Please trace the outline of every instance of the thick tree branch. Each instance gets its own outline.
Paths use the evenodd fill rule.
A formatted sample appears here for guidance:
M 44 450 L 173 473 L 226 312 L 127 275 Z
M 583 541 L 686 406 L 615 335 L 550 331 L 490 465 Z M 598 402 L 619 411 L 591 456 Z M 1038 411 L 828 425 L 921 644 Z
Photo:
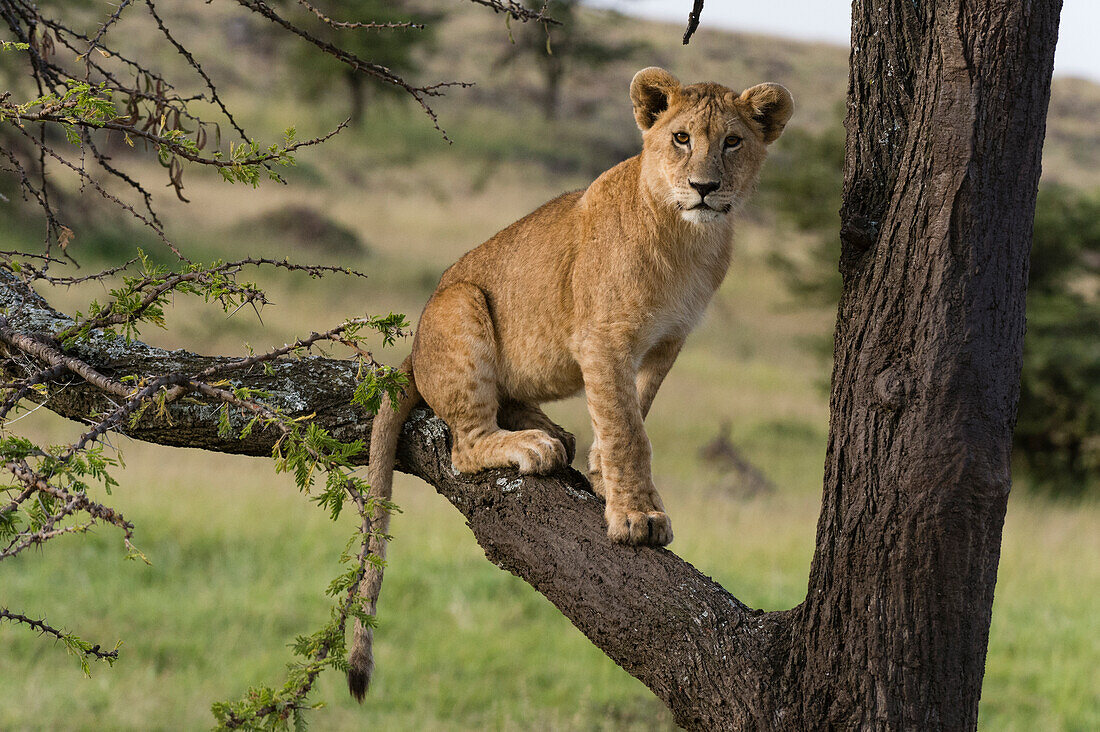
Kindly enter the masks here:
M 591 641 L 668 703 L 679 723 L 693 728 L 734 729 L 772 726 L 758 715 L 770 705 L 761 703 L 784 633 L 786 614 L 754 612 L 686 562 L 666 550 L 615 545 L 606 538 L 602 501 L 592 494 L 585 478 L 572 469 L 549 477 L 523 477 L 507 471 L 491 471 L 469 477 L 456 475 L 451 466 L 448 429 L 428 409 L 416 409 L 406 424 L 398 455 L 398 468 L 426 480 L 462 512 L 489 560 L 521 577 L 556 605 Z M 313 357 L 231 371 L 232 384 L 269 393 L 266 401 L 292 415 L 315 414 L 314 420 L 341 441 L 369 440 L 371 418 L 351 405 L 357 367 L 351 362 Z M 219 436 L 217 415 L 223 401 L 198 397 L 169 402 L 164 416 L 151 409 L 136 425 L 120 424 L 120 431 L 136 439 L 159 444 L 267 457 L 280 433 L 257 429 L 241 440 Z M 52 365 L 42 358 L 60 348 L 52 338 L 74 323 L 7 272 L 0 272 L 0 306 L 12 334 L 43 347 L 19 349 L 6 339 L 1 345 L 4 375 L 9 381 L 41 373 Z M 91 367 L 108 384 L 126 375 L 138 375 L 149 381 L 173 372 L 196 374 L 233 360 L 162 349 L 97 333 L 66 351 Z M 93 380 L 59 377 L 52 371 L 45 395 L 30 393 L 57 414 L 80 422 L 115 409 L 119 396 Z M 252 415 L 233 415 L 238 428 Z

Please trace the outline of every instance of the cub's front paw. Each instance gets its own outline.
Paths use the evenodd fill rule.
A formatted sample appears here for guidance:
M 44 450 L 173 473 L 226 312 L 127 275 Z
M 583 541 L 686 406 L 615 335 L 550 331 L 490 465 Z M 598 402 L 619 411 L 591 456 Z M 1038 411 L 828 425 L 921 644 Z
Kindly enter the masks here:
M 671 522 L 667 514 L 661 511 L 640 511 L 615 509 L 608 505 L 606 512 L 609 538 L 618 543 L 637 545 L 665 546 L 672 542 L 673 536 Z

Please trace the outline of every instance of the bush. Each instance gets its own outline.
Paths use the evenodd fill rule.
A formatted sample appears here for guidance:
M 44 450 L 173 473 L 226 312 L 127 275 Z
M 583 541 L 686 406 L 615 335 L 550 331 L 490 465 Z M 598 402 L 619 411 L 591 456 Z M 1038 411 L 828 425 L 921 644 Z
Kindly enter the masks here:
M 1041 188 L 1036 213 L 1027 308 L 1028 330 L 1025 341 L 1020 403 L 1015 437 L 1017 458 L 1028 470 L 1036 484 L 1059 494 L 1082 494 L 1100 488 L 1100 193 L 1086 195 L 1058 185 Z
M 778 213 L 780 218 L 800 231 L 811 233 L 817 237 L 819 243 L 807 253 L 808 260 L 796 260 L 784 255 L 774 255 L 770 263 L 781 270 L 791 293 L 818 304 L 836 303 L 842 290 L 838 267 L 841 194 L 844 154 L 844 130 L 838 120 L 821 133 L 812 133 L 796 128 L 784 133 L 783 143 L 769 159 L 760 183 L 761 204 L 768 210 Z

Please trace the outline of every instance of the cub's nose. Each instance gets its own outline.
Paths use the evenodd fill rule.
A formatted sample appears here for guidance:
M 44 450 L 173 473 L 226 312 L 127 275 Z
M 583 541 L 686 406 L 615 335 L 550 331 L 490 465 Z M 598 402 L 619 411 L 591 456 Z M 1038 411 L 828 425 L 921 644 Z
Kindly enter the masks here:
M 698 192 L 701 198 L 705 198 L 709 194 L 719 189 L 720 183 L 716 181 L 697 182 L 689 181 L 689 185 Z

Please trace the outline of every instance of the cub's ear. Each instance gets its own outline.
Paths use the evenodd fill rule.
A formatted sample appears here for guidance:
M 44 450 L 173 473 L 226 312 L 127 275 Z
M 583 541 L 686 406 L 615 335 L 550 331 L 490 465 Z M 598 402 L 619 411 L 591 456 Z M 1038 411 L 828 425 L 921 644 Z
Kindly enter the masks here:
M 649 67 L 637 72 L 630 85 L 630 95 L 636 121 L 640 129 L 645 131 L 653 125 L 660 114 L 668 108 L 670 96 L 680 88 L 680 82 L 668 72 L 658 67 Z
M 765 143 L 771 143 L 779 137 L 793 112 L 793 99 L 789 91 L 781 85 L 769 82 L 758 85 L 744 91 L 738 100 L 748 107 L 751 118 L 760 125 Z

